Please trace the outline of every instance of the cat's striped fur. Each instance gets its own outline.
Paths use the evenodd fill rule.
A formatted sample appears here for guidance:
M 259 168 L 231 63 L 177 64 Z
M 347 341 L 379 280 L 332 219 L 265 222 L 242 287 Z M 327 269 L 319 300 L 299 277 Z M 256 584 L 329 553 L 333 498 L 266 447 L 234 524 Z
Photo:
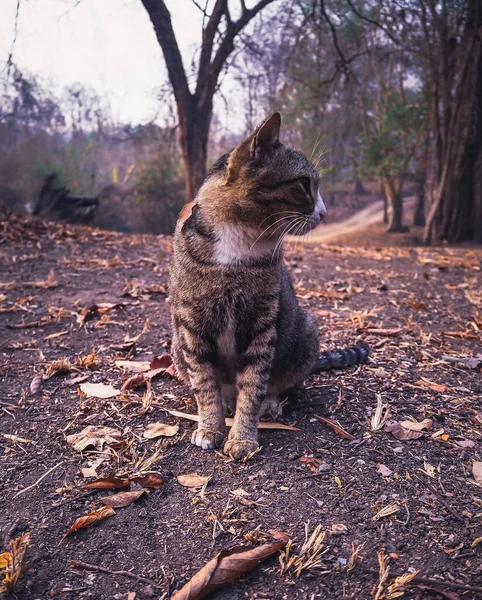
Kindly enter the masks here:
M 223 450 L 239 460 L 258 448 L 257 428 L 263 402 L 269 402 L 307 377 L 319 359 L 318 332 L 311 318 L 299 307 L 291 280 L 282 260 L 281 244 L 284 233 L 304 233 L 318 224 L 326 212 L 319 191 L 319 177 L 305 156 L 279 142 L 280 114 L 275 112 L 255 133 L 216 163 L 193 202 L 185 208 L 177 224 L 173 244 L 173 258 L 170 270 L 170 296 L 173 331 L 172 351 L 175 366 L 181 378 L 191 386 L 197 402 L 200 420 L 191 442 L 205 449 L 219 448 L 225 437 L 224 412 L 229 406 L 236 406 L 234 423 Z

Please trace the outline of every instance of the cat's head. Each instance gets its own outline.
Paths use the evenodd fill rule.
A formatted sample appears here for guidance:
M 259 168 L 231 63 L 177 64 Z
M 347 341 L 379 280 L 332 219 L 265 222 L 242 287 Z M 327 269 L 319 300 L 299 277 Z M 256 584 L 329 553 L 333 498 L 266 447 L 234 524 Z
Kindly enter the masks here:
M 326 214 L 326 209 L 320 194 L 320 178 L 310 161 L 302 154 L 280 141 L 281 116 L 277 111 L 230 153 L 223 156 L 215 163 L 198 194 L 198 200 L 211 223 L 220 223 L 248 228 L 265 238 L 276 239 L 285 233 L 301 235 L 317 226 Z

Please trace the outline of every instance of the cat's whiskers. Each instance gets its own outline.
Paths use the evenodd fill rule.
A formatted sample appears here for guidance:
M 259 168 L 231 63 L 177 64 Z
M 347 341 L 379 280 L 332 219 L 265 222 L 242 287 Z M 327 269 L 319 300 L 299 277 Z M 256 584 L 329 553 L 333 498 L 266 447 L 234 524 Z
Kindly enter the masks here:
M 287 211 L 281 211 L 277 213 L 275 213 L 272 216 L 283 213 L 288 213 L 287 215 L 278 219 L 272 224 L 263 230 L 255 240 L 251 246 L 250 252 L 254 246 L 262 236 L 266 234 L 269 230 L 272 227 L 278 223 L 287 219 L 291 219 L 291 218 L 300 214 L 299 212 Z M 267 239 L 269 240 L 282 226 L 283 228 L 284 222 L 274 230 L 270 234 Z M 267 220 L 268 216 L 263 222 Z
M 278 241 L 273 252 L 271 263 L 275 257 L 277 252 L 281 253 L 283 245 L 283 242 L 286 236 L 298 225 L 300 220 L 302 217 L 300 216 L 292 222 L 288 224 L 285 228 Z

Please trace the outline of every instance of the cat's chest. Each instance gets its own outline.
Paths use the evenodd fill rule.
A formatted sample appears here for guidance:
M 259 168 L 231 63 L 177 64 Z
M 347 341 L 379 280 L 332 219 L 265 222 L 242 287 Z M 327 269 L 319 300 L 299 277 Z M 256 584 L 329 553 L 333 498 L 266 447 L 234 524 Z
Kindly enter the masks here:
M 236 324 L 233 316 L 228 314 L 227 320 L 220 332 L 216 340 L 218 352 L 220 357 L 223 362 L 231 364 L 236 360 Z

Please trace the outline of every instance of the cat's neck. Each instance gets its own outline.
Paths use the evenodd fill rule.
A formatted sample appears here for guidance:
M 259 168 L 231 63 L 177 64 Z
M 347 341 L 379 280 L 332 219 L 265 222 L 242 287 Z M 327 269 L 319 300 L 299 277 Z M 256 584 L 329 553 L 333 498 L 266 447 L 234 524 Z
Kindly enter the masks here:
M 212 245 L 212 258 L 215 263 L 222 265 L 232 265 L 252 262 L 270 258 L 276 250 L 277 239 L 266 240 L 261 238 L 257 229 L 252 229 L 239 225 L 226 223 L 215 226 L 213 231 L 215 240 Z

